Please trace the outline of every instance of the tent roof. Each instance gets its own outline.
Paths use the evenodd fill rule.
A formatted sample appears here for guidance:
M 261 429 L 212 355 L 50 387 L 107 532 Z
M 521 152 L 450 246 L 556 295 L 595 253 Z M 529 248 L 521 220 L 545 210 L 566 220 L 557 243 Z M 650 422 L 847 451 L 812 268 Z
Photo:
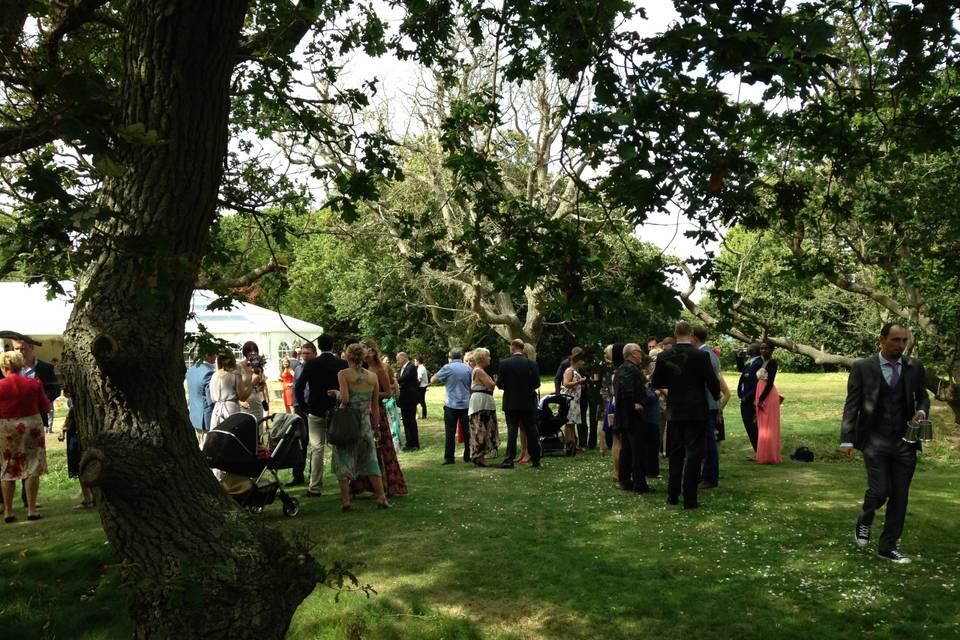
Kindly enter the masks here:
M 196 332 L 198 323 L 202 323 L 210 333 L 216 336 L 235 334 L 282 333 L 299 333 L 312 339 L 323 332 L 322 327 L 251 304 L 238 303 L 230 310 L 208 310 L 207 305 L 218 297 L 212 291 L 198 290 L 193 293 L 191 308 L 196 318 L 185 323 L 185 331 Z M 48 301 L 45 288 L 41 285 L 28 286 L 21 282 L 0 282 L 0 329 L 20 332 L 35 337 L 40 336 L 63 335 L 73 306 L 68 297 L 58 297 Z M 74 287 L 72 282 L 61 282 L 61 286 L 71 295 Z

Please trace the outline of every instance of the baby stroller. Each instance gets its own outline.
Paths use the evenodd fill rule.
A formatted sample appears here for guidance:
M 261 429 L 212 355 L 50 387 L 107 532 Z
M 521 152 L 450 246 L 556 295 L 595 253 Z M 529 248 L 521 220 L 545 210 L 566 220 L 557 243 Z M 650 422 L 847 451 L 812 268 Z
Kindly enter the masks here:
M 302 418 L 295 414 L 280 413 L 265 417 L 258 421 L 252 414 L 238 413 L 230 416 L 207 434 L 202 451 L 210 467 L 225 472 L 221 482 L 239 505 L 256 513 L 279 498 L 283 504 L 283 514 L 288 517 L 294 517 L 300 513 L 299 502 L 284 492 L 277 474 L 277 470 L 291 468 L 303 458 L 302 444 L 299 435 L 302 429 Z M 259 424 L 272 419 L 272 425 L 268 437 L 269 449 L 262 448 L 259 437 Z
M 572 397 L 566 394 L 560 393 L 547 395 L 540 400 L 539 407 L 539 423 L 538 427 L 542 451 L 544 455 L 558 452 L 566 454 L 567 450 L 564 434 L 564 427 L 566 423 Z

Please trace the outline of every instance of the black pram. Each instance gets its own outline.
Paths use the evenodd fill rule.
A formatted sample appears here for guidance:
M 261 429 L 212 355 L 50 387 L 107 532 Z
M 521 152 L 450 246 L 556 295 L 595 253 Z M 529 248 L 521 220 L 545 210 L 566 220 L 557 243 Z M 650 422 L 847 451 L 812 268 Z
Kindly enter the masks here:
M 572 397 L 566 394 L 561 393 L 544 396 L 539 402 L 539 419 L 538 430 L 543 454 L 559 452 L 566 453 L 567 446 L 564 435 L 564 427 L 566 423 Z
M 300 437 L 303 422 L 301 417 L 295 414 L 280 413 L 265 417 L 258 421 L 252 414 L 238 413 L 228 417 L 216 427 L 208 432 L 202 450 L 210 467 L 232 475 L 234 481 L 238 475 L 241 481 L 233 483 L 234 489 L 229 491 L 240 505 L 257 513 L 279 497 L 283 505 L 283 514 L 289 517 L 296 516 L 300 510 L 299 502 L 285 493 L 276 472 L 281 469 L 291 468 L 303 460 L 302 443 Z M 258 456 L 259 424 L 271 419 L 272 423 L 268 438 L 270 456 Z M 268 472 L 272 479 L 264 477 Z

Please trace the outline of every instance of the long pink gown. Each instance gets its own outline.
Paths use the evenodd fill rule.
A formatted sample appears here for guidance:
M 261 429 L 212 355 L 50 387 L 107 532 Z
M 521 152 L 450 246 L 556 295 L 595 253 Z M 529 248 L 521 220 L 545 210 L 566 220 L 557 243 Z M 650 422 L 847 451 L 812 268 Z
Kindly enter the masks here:
M 757 407 L 758 441 L 756 456 L 756 461 L 761 464 L 781 464 L 780 409 L 781 397 L 774 385 L 765 399 L 763 408 Z M 768 384 L 766 380 L 758 380 L 756 391 L 756 397 L 758 400 Z

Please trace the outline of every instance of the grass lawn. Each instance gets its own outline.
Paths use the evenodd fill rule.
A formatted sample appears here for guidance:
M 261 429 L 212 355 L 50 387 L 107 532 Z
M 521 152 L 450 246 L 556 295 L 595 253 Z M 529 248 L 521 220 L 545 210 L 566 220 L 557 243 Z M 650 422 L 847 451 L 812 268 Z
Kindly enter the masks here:
M 782 374 L 784 465 L 764 468 L 747 460 L 749 448 L 735 402 L 727 410 L 727 441 L 722 444 L 720 488 L 701 494 L 702 509 L 688 512 L 664 504 L 664 482 L 653 483 L 658 492 L 644 497 L 624 493 L 610 480 L 610 461 L 590 452 L 574 459 L 548 458 L 539 472 L 524 465 L 510 471 L 463 464 L 442 467 L 442 389 L 430 389 L 430 418 L 420 425 L 424 450 L 400 455 L 411 495 L 394 499 L 394 510 L 378 512 L 371 501 L 358 499 L 351 513 L 341 514 L 333 477 L 326 480 L 324 498 L 302 502 L 303 514 L 287 520 L 276 503 L 259 516 L 284 531 L 314 541 L 318 558 L 364 563 L 358 577 L 379 592 L 371 598 L 349 592 L 336 601 L 332 590 L 320 587 L 302 604 L 292 624 L 290 638 L 503 638 L 851 638 L 862 634 L 875 638 L 960 638 L 960 608 L 956 598 L 960 569 L 960 460 L 955 443 L 942 440 L 926 448 L 918 465 L 901 549 L 915 559 L 912 565 L 898 567 L 875 556 L 878 525 L 868 552 L 853 546 L 853 525 L 866 483 L 862 460 L 842 461 L 835 450 L 846 374 Z M 52 473 L 45 477 L 40 491 L 45 520 L 0 528 L 0 625 L 6 637 L 93 638 L 129 637 L 130 628 L 119 580 L 95 512 L 70 510 L 80 497 L 75 481 L 65 478 L 63 449 L 51 447 Z M 802 443 L 817 452 L 814 464 L 795 463 L 786 456 Z M 934 407 L 937 428 L 949 417 L 945 407 Z

